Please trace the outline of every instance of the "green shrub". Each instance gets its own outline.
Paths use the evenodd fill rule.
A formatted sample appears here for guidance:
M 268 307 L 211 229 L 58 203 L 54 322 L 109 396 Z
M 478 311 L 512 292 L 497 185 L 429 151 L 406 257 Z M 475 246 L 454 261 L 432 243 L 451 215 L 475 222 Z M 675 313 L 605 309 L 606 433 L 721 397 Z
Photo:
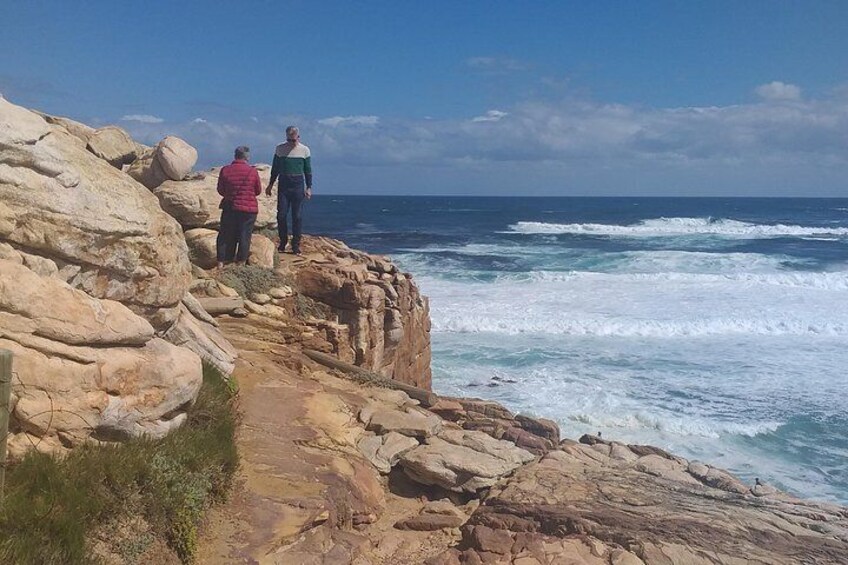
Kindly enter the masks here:
M 217 279 L 222 283 L 236 290 L 240 296 L 249 298 L 253 293 L 265 293 L 272 288 L 291 284 L 288 280 L 272 270 L 252 265 L 229 265 L 217 275 Z
M 97 562 L 92 550 L 92 535 L 103 524 L 128 522 L 133 517 L 142 517 L 150 527 L 149 544 L 154 536 L 161 537 L 185 564 L 193 562 L 197 541 L 197 528 L 204 511 L 211 503 L 225 499 L 238 465 L 238 455 L 235 444 L 236 419 L 233 394 L 227 382 L 213 366 L 204 363 L 204 382 L 196 402 L 189 410 L 187 421 L 181 428 L 158 441 L 139 437 L 117 445 L 79 447 L 63 458 L 32 452 L 7 472 L 6 496 L 0 507 L 0 562 L 22 564 L 79 564 Z M 130 558 L 144 552 L 144 538 L 133 544 L 116 540 L 110 550 Z

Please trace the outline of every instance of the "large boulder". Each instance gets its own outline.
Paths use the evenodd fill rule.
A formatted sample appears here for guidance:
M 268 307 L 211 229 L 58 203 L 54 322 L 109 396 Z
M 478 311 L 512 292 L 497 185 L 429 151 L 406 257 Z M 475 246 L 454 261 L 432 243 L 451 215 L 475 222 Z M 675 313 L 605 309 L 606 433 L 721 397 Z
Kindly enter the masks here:
M 197 161 L 198 155 L 196 149 L 180 138 L 173 136 L 167 136 L 155 147 L 157 159 L 163 171 L 169 180 L 181 180 L 190 173 Z
M 482 488 L 490 487 L 503 477 L 514 471 L 522 465 L 534 459 L 533 454 L 516 446 L 510 442 L 495 439 L 482 432 L 445 429 L 439 436 L 428 438 L 427 443 L 402 454 L 399 463 L 407 475 L 415 481 L 425 485 L 436 485 L 452 491 L 473 493 Z
M 197 161 L 198 155 L 196 149 L 180 138 L 173 136 L 167 136 L 154 147 L 143 154 L 134 162 L 128 170 L 128 174 L 152 190 L 168 180 L 180 181 L 189 174 Z
M 63 126 L 51 124 L 35 113 L 0 99 L 0 240 L 23 252 L 53 261 L 69 283 L 94 297 L 120 301 L 152 322 L 157 331 L 167 329 L 176 320 L 179 304 L 191 280 L 187 250 L 180 226 L 161 209 L 157 200 L 148 190 L 114 167 L 91 153 Z
M 0 260 L 0 348 L 12 350 L 14 371 L 9 446 L 13 455 L 19 455 L 32 446 L 47 451 L 60 451 L 92 438 L 110 440 L 145 434 L 158 437 L 184 421 L 186 408 L 195 398 L 202 380 L 201 361 L 197 354 L 154 337 L 152 325 L 118 302 L 96 299 L 54 277 L 42 277 L 18 262 Z
M 137 145 L 126 131 L 116 126 L 107 126 L 96 130 L 87 137 L 87 149 L 96 156 L 104 160 L 114 167 L 120 169 L 125 165 L 132 163 L 137 157 Z M 67 124 L 60 124 L 71 132 Z

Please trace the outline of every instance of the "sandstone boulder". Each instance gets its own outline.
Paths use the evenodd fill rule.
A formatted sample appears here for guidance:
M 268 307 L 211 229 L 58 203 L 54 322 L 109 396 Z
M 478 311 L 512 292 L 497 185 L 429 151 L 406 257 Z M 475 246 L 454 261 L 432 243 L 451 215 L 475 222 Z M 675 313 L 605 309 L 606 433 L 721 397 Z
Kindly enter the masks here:
M 509 442 L 494 439 L 481 432 L 472 432 L 461 430 L 444 430 L 440 436 L 429 438 L 426 443 L 401 455 L 400 463 L 405 473 L 413 480 L 425 485 L 435 485 L 458 492 L 475 492 L 482 488 L 491 487 L 502 477 L 514 471 L 523 464 L 534 459 L 533 455 Z
M 119 303 L 107 300 L 98 300 L 55 279 L 42 277 L 26 267 L 13 262 L 0 260 L 0 331 L 13 331 L 74 345 L 143 345 L 153 338 L 154 331 L 151 325 Z
M 185 420 L 185 408 L 194 400 L 202 380 L 200 358 L 190 351 L 153 337 L 153 329 L 148 322 L 117 302 L 96 299 L 54 277 L 41 277 L 21 264 L 0 260 L 0 346 L 14 353 L 13 408 L 9 447 L 15 457 L 34 446 L 47 451 L 62 450 L 90 439 L 117 439 L 144 434 L 159 437 Z
M 196 149 L 180 138 L 173 136 L 167 136 L 154 147 L 138 157 L 128 170 L 128 174 L 148 188 L 154 189 L 167 180 L 179 181 L 188 175 L 197 161 L 198 155 Z
M 63 127 L 49 124 L 39 115 L 0 99 L 0 240 L 20 251 L 52 260 L 60 271 L 69 265 L 80 270 L 68 278 L 69 283 L 94 297 L 120 301 L 149 320 L 156 329 L 166 329 L 175 320 L 179 305 L 191 279 L 185 242 L 178 224 L 162 211 L 156 199 L 146 189 L 118 170 L 90 153 Z
M 44 114 L 40 114 L 48 123 L 60 126 L 67 130 L 72 135 L 80 140 L 85 145 L 87 145 L 89 140 L 95 132 L 95 129 L 87 125 L 68 118 L 48 115 Z
M 198 155 L 196 149 L 180 138 L 173 136 L 166 136 L 156 147 L 156 157 L 163 171 L 168 179 L 173 180 L 181 180 L 190 173 L 197 161 Z
M 360 417 L 368 430 L 380 434 L 386 434 L 393 432 L 407 436 L 423 439 L 436 435 L 441 431 L 442 425 L 441 419 L 418 408 L 409 407 L 405 411 L 389 409 L 376 409 L 369 415 L 365 409 L 360 413 Z
M 87 149 L 96 156 L 104 160 L 115 168 L 120 169 L 125 165 L 132 163 L 138 157 L 136 144 L 125 130 L 116 126 L 107 126 L 96 130 L 87 136 Z M 61 125 L 70 131 L 69 124 L 65 123 Z
M 272 240 L 262 234 L 254 233 L 251 238 L 250 253 L 248 260 L 248 264 L 268 269 L 274 269 L 276 253 L 276 246 Z
M 213 269 L 217 264 L 217 231 L 204 228 L 196 228 L 185 231 L 185 237 L 192 263 L 204 269 Z
M 234 362 L 237 356 L 237 351 L 214 325 L 197 319 L 185 305 L 181 305 L 180 315 L 176 322 L 168 330 L 163 337 L 174 344 L 182 346 L 194 352 L 202 359 L 212 364 L 227 376 L 234 370 Z

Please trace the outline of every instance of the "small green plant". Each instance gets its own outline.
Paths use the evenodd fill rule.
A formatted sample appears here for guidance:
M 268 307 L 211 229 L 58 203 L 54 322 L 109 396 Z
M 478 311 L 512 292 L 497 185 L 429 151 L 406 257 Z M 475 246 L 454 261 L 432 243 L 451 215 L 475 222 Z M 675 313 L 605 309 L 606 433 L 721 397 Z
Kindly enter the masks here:
M 327 319 L 329 316 L 329 308 L 326 306 L 298 292 L 295 294 L 294 307 L 295 315 L 299 318 L 305 320 L 309 318 Z
M 265 293 L 272 288 L 290 284 L 289 281 L 274 271 L 253 265 L 230 265 L 225 268 L 217 275 L 217 279 L 222 283 L 232 288 L 243 297 L 248 297 L 256 293 Z
M 104 524 L 121 524 L 139 516 L 150 526 L 144 542 L 129 547 L 126 540 L 117 535 L 110 552 L 124 555 L 141 553 L 154 537 L 162 538 L 184 563 L 193 562 L 197 544 L 197 528 L 205 509 L 213 502 L 223 500 L 231 486 L 239 462 L 235 442 L 236 418 L 233 394 L 226 379 L 211 364 L 204 364 L 204 382 L 196 402 L 189 410 L 187 421 L 181 428 L 159 440 L 137 438 L 118 445 L 79 447 L 63 458 L 32 452 L 8 471 L 6 497 L 0 507 L 0 562 L 22 564 L 75 564 L 98 562 L 91 545 L 96 530 Z

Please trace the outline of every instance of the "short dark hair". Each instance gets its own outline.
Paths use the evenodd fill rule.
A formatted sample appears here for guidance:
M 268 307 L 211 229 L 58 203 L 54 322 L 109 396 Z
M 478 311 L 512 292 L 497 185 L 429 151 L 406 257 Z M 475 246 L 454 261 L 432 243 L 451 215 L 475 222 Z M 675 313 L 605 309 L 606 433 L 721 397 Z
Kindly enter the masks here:
M 238 146 L 235 150 L 234 155 L 235 159 L 246 159 L 249 155 L 250 151 L 249 147 L 245 146 Z

